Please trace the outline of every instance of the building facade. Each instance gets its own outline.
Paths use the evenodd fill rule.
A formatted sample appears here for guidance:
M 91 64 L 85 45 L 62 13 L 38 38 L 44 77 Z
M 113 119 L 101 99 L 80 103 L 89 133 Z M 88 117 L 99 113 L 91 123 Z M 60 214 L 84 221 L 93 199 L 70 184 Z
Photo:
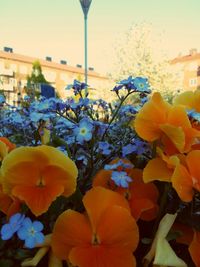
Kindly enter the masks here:
M 188 55 L 182 56 L 181 55 L 171 61 L 172 66 L 177 67 L 178 67 L 181 72 L 182 70 L 182 88 L 185 90 L 195 90 L 198 88 L 200 88 L 200 53 L 198 53 L 197 49 L 191 49 Z
M 74 79 L 77 79 L 84 82 L 84 70 L 80 64 L 75 67 L 69 66 L 65 60 L 61 60 L 59 63 L 53 62 L 51 57 L 46 57 L 45 60 L 22 55 L 14 53 L 12 48 L 4 47 L 4 51 L 0 51 L 0 88 L 7 97 L 7 101 L 11 104 L 17 102 L 19 95 L 24 93 L 24 89 L 27 84 L 27 76 L 31 74 L 32 70 L 32 66 L 33 62 L 38 61 L 40 62 L 45 79 L 54 87 L 61 98 L 66 98 L 72 92 L 65 90 L 66 85 L 72 84 Z M 110 87 L 111 82 L 107 77 L 103 76 L 96 72 L 95 72 L 93 68 L 89 68 L 88 73 L 88 82 L 91 92 L 92 97 L 95 98 L 101 97 L 101 95 L 105 89 Z

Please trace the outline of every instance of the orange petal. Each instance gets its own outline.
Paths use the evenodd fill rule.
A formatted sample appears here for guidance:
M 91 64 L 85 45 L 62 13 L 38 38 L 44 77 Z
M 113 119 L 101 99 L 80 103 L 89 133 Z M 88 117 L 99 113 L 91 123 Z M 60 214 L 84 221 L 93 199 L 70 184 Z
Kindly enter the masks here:
M 76 178 L 78 175 L 78 170 L 74 162 L 68 157 L 63 153 L 56 148 L 49 146 L 45 145 L 41 145 L 41 146 L 36 147 L 36 150 L 40 152 L 45 155 L 48 159 L 48 165 L 54 165 L 61 168 L 65 169 L 65 170 L 68 174 L 69 178 L 71 177 Z
M 189 153 L 186 158 L 186 162 L 189 170 L 189 172 L 192 178 L 193 186 L 197 191 L 200 191 L 200 163 L 199 165 L 200 159 L 200 151 L 198 150 L 194 150 Z
M 5 137 L 0 137 L 0 141 L 4 143 L 5 143 L 8 148 L 8 152 L 9 152 L 17 147 L 16 146 L 16 145 L 12 143 Z
M 157 187 L 152 183 L 144 183 L 143 179 L 142 178 L 143 173 L 142 170 L 137 169 L 133 169 L 130 176 L 132 177 L 133 181 L 130 185 L 129 187 L 129 191 L 131 195 L 131 197 L 135 199 L 138 198 L 148 198 L 155 202 L 158 200 L 159 194 Z
M 111 189 L 111 175 L 112 171 L 108 170 L 101 170 L 99 171 L 98 171 L 93 180 L 93 187 L 96 186 L 101 186 L 108 189 Z
M 73 248 L 71 252 L 70 251 L 69 259 L 73 266 L 86 267 L 123 267 L 136 267 L 136 262 L 134 257 L 131 252 L 127 250 L 120 247 L 96 246 L 92 246 L 94 247 L 79 247 Z
M 147 183 L 156 180 L 162 181 L 169 182 L 171 181 L 171 177 L 173 173 L 173 170 L 169 168 L 168 167 L 166 163 L 166 162 L 159 158 L 156 158 L 149 161 L 144 169 L 143 174 L 143 179 L 145 183 Z
M 173 103 L 176 105 L 181 105 L 188 109 L 193 109 L 194 107 L 194 92 L 190 91 L 186 91 L 188 92 L 184 92 L 180 94 L 173 99 Z
M 7 214 L 8 211 L 13 201 L 11 197 L 4 193 L 3 194 L 2 187 L 0 184 L 0 209 L 3 213 Z
M 2 171 L 3 175 L 12 167 L 22 162 L 37 162 L 38 166 L 38 168 L 48 162 L 48 158 L 42 153 L 39 151 L 37 151 L 35 147 L 19 147 L 10 152 L 7 156 L 2 163 Z
M 195 231 L 194 234 L 194 236 L 192 242 L 189 247 L 189 251 L 192 259 L 195 264 L 196 267 L 200 267 L 200 258 L 199 254 L 200 246 L 200 232 Z
M 185 135 L 183 129 L 180 127 L 175 126 L 168 124 L 163 124 L 159 126 L 162 131 L 170 140 L 175 146 L 178 150 L 178 151 L 182 152 L 184 150 L 185 144 Z
M 190 121 L 186 112 L 184 108 L 180 106 L 173 106 L 169 112 L 167 122 L 172 125 L 183 128 L 183 129 L 186 128 L 191 127 Z
M 12 191 L 12 194 L 17 197 L 21 200 L 25 201 L 25 202 L 35 216 L 38 216 L 47 211 L 52 202 L 59 196 L 63 193 L 64 189 L 63 185 L 58 185 L 54 184 L 53 186 L 45 186 L 41 187 L 37 186 L 25 186 L 19 185 L 14 187 Z
M 8 153 L 8 148 L 4 142 L 0 141 L 0 161 L 1 161 L 5 158 Z
M 99 220 L 104 211 L 109 207 L 115 205 L 126 208 L 128 210 L 129 210 L 129 206 L 127 201 L 124 197 L 117 193 L 102 187 L 95 187 L 86 193 L 86 194 L 83 199 L 83 202 L 87 212 L 92 225 L 93 231 L 93 232 L 97 232 L 95 231 L 99 223 Z
M 164 124 L 165 123 L 167 119 L 167 115 L 171 107 L 168 103 L 164 101 L 159 93 L 154 93 L 151 99 L 146 103 L 144 105 L 141 110 L 140 110 L 136 116 L 135 120 L 133 123 L 136 131 L 139 136 L 148 141 L 153 141 L 159 139 L 161 136 L 162 132 L 159 127 L 160 124 Z
M 51 165 L 47 165 L 44 170 L 42 170 L 41 174 L 44 180 L 44 183 L 47 185 L 51 185 L 52 187 L 55 183 L 55 186 L 59 184 L 63 186 L 64 188 L 64 190 L 63 195 L 68 196 L 75 192 L 76 188 L 76 177 L 69 176 L 68 172 L 66 172 L 64 168 L 57 167 L 55 164 L 55 166 Z
M 149 209 L 152 209 L 154 205 L 152 201 L 148 199 L 139 199 L 135 198 L 137 199 L 132 199 L 132 201 L 130 201 L 130 204 L 132 215 L 137 221 L 139 219 L 143 211 L 145 211 Z
M 137 225 L 135 221 L 127 209 L 117 206 L 114 206 L 107 208 L 105 212 L 102 215 L 99 221 L 99 224 L 96 231 L 97 231 L 97 236 L 99 239 L 101 244 L 107 246 L 120 246 L 124 248 L 126 248 L 133 252 L 136 248 L 138 244 L 139 238 L 139 234 Z
M 191 177 L 187 170 L 183 165 L 179 164 L 176 167 L 174 172 L 172 176 L 172 185 L 181 199 L 186 202 L 188 202 L 192 200 L 193 196 L 193 186 Z
M 60 215 L 57 220 L 54 227 L 52 237 L 52 243 L 51 241 L 53 251 L 56 256 L 60 259 L 66 260 L 68 259 L 68 255 L 72 247 L 81 245 L 86 246 L 91 244 L 92 238 L 92 234 L 90 224 L 89 225 L 89 220 L 83 215 L 75 211 L 71 210 L 67 210 Z

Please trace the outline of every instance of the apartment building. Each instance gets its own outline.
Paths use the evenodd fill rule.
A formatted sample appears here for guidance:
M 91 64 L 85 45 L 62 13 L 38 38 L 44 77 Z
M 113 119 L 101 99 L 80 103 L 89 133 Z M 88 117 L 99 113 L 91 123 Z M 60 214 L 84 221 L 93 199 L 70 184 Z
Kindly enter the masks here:
M 65 90 L 66 85 L 72 84 L 74 79 L 78 79 L 84 82 L 84 70 L 81 65 L 77 64 L 76 66 L 68 66 L 67 61 L 62 59 L 59 63 L 53 61 L 51 57 L 46 57 L 45 59 L 35 58 L 14 53 L 12 48 L 4 47 L 3 51 L 0 51 L 0 90 L 2 90 L 7 97 L 10 104 L 15 104 L 18 100 L 19 95 L 24 93 L 24 89 L 27 84 L 27 75 L 30 75 L 32 70 L 32 65 L 35 60 L 39 61 L 41 65 L 43 74 L 48 82 L 54 87 L 58 93 L 62 98 L 66 98 L 71 93 Z M 92 97 L 96 98 L 101 97 L 101 93 L 105 88 L 109 88 L 110 84 L 110 80 L 106 77 L 99 74 L 100 73 L 95 72 L 93 68 L 88 68 L 88 83 L 91 89 Z
M 172 66 L 178 67 L 181 72 L 182 70 L 182 88 L 185 90 L 196 90 L 194 89 L 200 88 L 200 53 L 196 50 L 198 49 L 191 49 L 189 52 L 189 54 L 184 56 L 180 55 L 176 58 L 171 61 Z

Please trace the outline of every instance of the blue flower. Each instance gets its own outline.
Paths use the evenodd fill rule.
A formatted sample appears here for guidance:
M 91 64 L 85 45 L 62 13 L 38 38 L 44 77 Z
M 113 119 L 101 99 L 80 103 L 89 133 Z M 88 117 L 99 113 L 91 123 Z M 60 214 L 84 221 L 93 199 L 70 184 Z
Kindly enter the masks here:
M 25 247 L 29 248 L 33 248 L 38 244 L 40 244 L 44 242 L 44 236 L 41 232 L 43 229 L 43 225 L 41 222 L 37 221 L 32 222 L 30 219 L 31 218 L 25 218 L 22 224 L 22 226 L 17 232 L 17 234 L 20 240 L 25 240 Z
M 151 93 L 151 91 L 149 87 L 150 87 L 148 81 L 148 79 L 146 78 L 140 77 L 136 77 L 133 81 L 133 83 L 137 92 Z
M 112 164 L 108 164 L 107 166 L 107 163 L 104 167 L 105 170 L 116 170 L 117 172 L 118 167 L 122 167 L 123 169 L 132 168 L 133 166 L 133 165 L 129 163 L 125 163 L 121 160 L 120 160 L 116 163 Z
M 120 186 L 124 188 L 128 188 L 129 184 L 132 180 L 127 174 L 126 172 L 122 171 L 113 171 L 111 177 L 111 178 L 117 186 Z
M 82 90 L 88 87 L 89 86 L 85 83 L 81 83 L 80 81 L 76 80 L 74 80 L 74 83 L 70 85 L 69 85 L 64 89 L 68 90 L 72 88 L 74 90 L 74 94 L 76 95 L 80 93 L 81 93 Z
M 9 240 L 14 234 L 16 232 L 19 230 L 24 220 L 25 216 L 19 213 L 14 214 L 16 215 L 11 216 L 9 221 L 8 223 L 3 225 L 1 229 L 1 236 L 2 240 Z
M 85 118 L 83 119 L 79 122 L 79 125 L 75 127 L 74 131 L 75 137 L 76 135 L 76 140 L 80 143 L 84 143 L 82 142 L 91 140 L 92 136 L 93 125 L 92 124 L 88 119 Z
M 145 152 L 149 152 L 150 147 L 149 149 L 148 145 L 149 144 L 138 139 L 133 139 L 133 142 L 135 143 L 129 144 L 127 145 L 122 148 L 122 156 L 125 157 L 130 154 L 133 153 L 138 154 L 136 155 L 141 155 L 145 153 Z
M 104 155 L 110 155 L 111 151 L 111 147 L 112 148 L 110 144 L 106 142 L 99 142 L 98 145 L 99 145 L 98 150 L 99 151 Z

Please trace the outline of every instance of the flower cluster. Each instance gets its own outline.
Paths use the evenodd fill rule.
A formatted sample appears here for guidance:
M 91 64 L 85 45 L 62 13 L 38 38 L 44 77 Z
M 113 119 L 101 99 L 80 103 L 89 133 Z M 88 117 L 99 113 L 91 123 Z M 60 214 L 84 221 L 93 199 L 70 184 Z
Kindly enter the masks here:
M 1 230 L 0 253 L 3 257 L 2 266 L 45 266 L 52 267 L 75 266 L 80 267 L 113 266 L 117 267 L 156 266 L 200 266 L 199 256 L 200 242 L 199 210 L 200 196 L 200 114 L 199 104 L 200 94 L 198 90 L 194 92 L 186 92 L 175 97 L 171 105 L 158 93 L 153 93 L 150 97 L 151 90 L 147 79 L 143 77 L 131 77 L 119 82 L 111 91 L 116 94 L 116 101 L 109 103 L 103 100 L 93 100 L 89 98 L 89 86 L 76 80 L 65 89 L 73 91 L 74 95 L 65 100 L 40 97 L 34 101 L 26 96 L 19 107 L 8 106 L 3 95 L 0 99 L 0 121 L 3 126 L 0 130 L 0 214 Z M 137 95 L 136 102 L 130 95 Z

